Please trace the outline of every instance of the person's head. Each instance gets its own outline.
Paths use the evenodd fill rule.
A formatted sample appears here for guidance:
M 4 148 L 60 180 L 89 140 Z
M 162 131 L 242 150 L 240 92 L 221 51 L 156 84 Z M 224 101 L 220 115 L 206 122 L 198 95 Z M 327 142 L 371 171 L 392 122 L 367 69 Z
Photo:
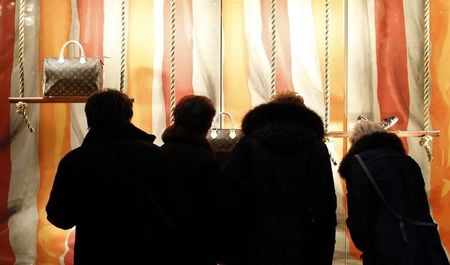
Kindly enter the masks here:
M 182 126 L 190 130 L 198 132 L 205 135 L 211 126 L 214 117 L 216 112 L 213 102 L 207 97 L 198 95 L 189 95 L 180 99 L 180 100 L 175 107 L 174 112 L 174 124 L 177 126 Z
M 356 123 L 352 129 L 349 138 L 350 143 L 353 144 L 360 140 L 363 136 L 370 135 L 376 133 L 382 132 L 386 132 L 382 124 L 365 119 L 361 119 L 356 122 Z
M 107 89 L 108 90 L 98 92 L 90 96 L 87 101 L 85 107 L 85 111 L 87 119 L 88 128 L 103 127 L 111 127 L 123 124 L 130 123 L 133 115 L 133 109 L 132 111 L 133 104 L 132 100 L 125 94 L 117 90 Z
M 281 92 L 273 96 L 271 102 L 278 103 L 289 103 L 304 106 L 304 100 L 302 96 L 293 91 L 284 91 L 286 92 Z

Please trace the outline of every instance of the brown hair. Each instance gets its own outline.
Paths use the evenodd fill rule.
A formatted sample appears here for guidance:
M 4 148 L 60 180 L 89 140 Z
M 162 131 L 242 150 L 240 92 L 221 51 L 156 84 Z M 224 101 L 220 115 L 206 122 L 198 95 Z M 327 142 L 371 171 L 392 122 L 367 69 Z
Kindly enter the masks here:
M 290 103 L 304 106 L 304 100 L 302 96 L 293 91 L 284 91 L 286 92 L 281 92 L 273 96 L 271 102 L 280 103 Z

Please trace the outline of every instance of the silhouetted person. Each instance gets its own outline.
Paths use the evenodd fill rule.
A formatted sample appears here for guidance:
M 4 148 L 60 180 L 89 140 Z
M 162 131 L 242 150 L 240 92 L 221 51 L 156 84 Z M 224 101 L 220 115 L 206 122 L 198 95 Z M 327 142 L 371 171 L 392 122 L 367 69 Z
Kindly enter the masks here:
M 223 178 L 223 173 L 219 163 L 213 154 L 206 137 L 216 111 L 212 101 L 205 96 L 193 95 L 188 95 L 179 100 L 174 110 L 174 123 L 165 130 L 162 136 L 163 144 L 161 148 L 176 164 L 181 176 L 188 203 L 188 221 L 184 225 L 186 238 L 185 247 L 188 256 L 183 264 L 208 265 L 215 265 L 222 257 L 221 251 L 224 240 L 224 226 L 226 214 L 226 191 Z
M 431 217 L 423 177 L 419 165 L 406 153 L 401 140 L 397 135 L 385 131 L 382 125 L 368 120 L 362 120 L 357 122 L 350 136 L 351 147 L 339 166 L 339 172 L 346 181 L 348 212 L 347 224 L 350 231 L 351 237 L 357 248 L 363 252 L 362 257 L 363 265 L 449 265 L 448 259 L 442 247 L 436 225 Z
M 243 136 L 234 149 L 230 163 L 225 170 L 227 179 L 231 180 L 233 203 L 228 256 L 229 265 L 286 265 L 303 264 L 328 265 L 332 264 L 335 242 L 336 212 L 336 198 L 329 154 L 324 142 L 324 132 L 322 120 L 317 114 L 304 105 L 303 98 L 292 92 L 287 92 L 276 95 L 271 102 L 257 106 L 245 115 L 242 125 Z
M 94 94 L 88 98 L 85 109 L 89 130 L 81 146 L 71 151 L 60 161 L 46 209 L 48 220 L 54 225 L 63 229 L 69 229 L 76 226 L 74 257 L 75 264 L 177 264 L 176 230 L 185 213 L 185 203 L 181 183 L 175 169 L 169 160 L 153 142 L 155 137 L 137 128 L 130 122 L 133 114 L 132 101 L 124 94 L 114 90 Z

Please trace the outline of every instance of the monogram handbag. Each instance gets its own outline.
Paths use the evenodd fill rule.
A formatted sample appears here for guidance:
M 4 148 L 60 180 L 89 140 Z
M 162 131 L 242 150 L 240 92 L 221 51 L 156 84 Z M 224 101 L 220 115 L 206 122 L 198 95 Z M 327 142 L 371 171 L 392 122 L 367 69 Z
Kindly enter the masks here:
M 59 57 L 49 57 L 44 59 L 43 72 L 43 92 L 44 96 L 88 96 L 97 91 L 103 89 L 103 63 L 99 58 L 93 57 L 86 57 L 82 45 L 78 42 L 74 40 L 68 40 L 62 47 L 60 51 Z M 64 58 L 63 54 L 64 50 L 68 44 L 76 44 L 80 51 L 80 58 Z
M 234 120 L 231 114 L 227 112 L 219 112 L 213 119 L 212 127 L 208 133 L 207 138 L 209 142 L 213 152 L 223 167 L 228 163 L 231 154 L 235 145 L 243 135 L 240 129 L 236 129 Z M 223 115 L 227 116 L 230 120 L 231 124 L 231 128 L 220 128 L 216 127 L 217 120 Z

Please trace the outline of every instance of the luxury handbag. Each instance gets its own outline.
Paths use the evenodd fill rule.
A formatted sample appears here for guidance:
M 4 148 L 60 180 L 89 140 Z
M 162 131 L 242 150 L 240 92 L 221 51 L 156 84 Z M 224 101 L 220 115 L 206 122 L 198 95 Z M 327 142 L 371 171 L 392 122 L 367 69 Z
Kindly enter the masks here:
M 208 133 L 207 138 L 209 142 L 213 152 L 221 164 L 223 168 L 228 162 L 235 145 L 243 135 L 241 130 L 235 128 L 235 123 L 233 118 L 231 114 L 227 112 L 219 112 L 213 119 L 212 127 Z M 217 120 L 223 115 L 227 116 L 231 122 L 231 128 L 220 128 L 216 127 Z
M 88 96 L 97 91 L 103 89 L 103 63 L 99 58 L 93 57 L 86 57 L 82 45 L 78 42 L 74 40 L 70 40 L 63 45 L 60 51 L 59 57 L 50 57 L 44 59 L 43 70 L 43 92 L 44 96 Z M 63 54 L 64 50 L 68 44 L 75 44 L 79 47 L 80 53 L 80 58 L 64 58 Z

